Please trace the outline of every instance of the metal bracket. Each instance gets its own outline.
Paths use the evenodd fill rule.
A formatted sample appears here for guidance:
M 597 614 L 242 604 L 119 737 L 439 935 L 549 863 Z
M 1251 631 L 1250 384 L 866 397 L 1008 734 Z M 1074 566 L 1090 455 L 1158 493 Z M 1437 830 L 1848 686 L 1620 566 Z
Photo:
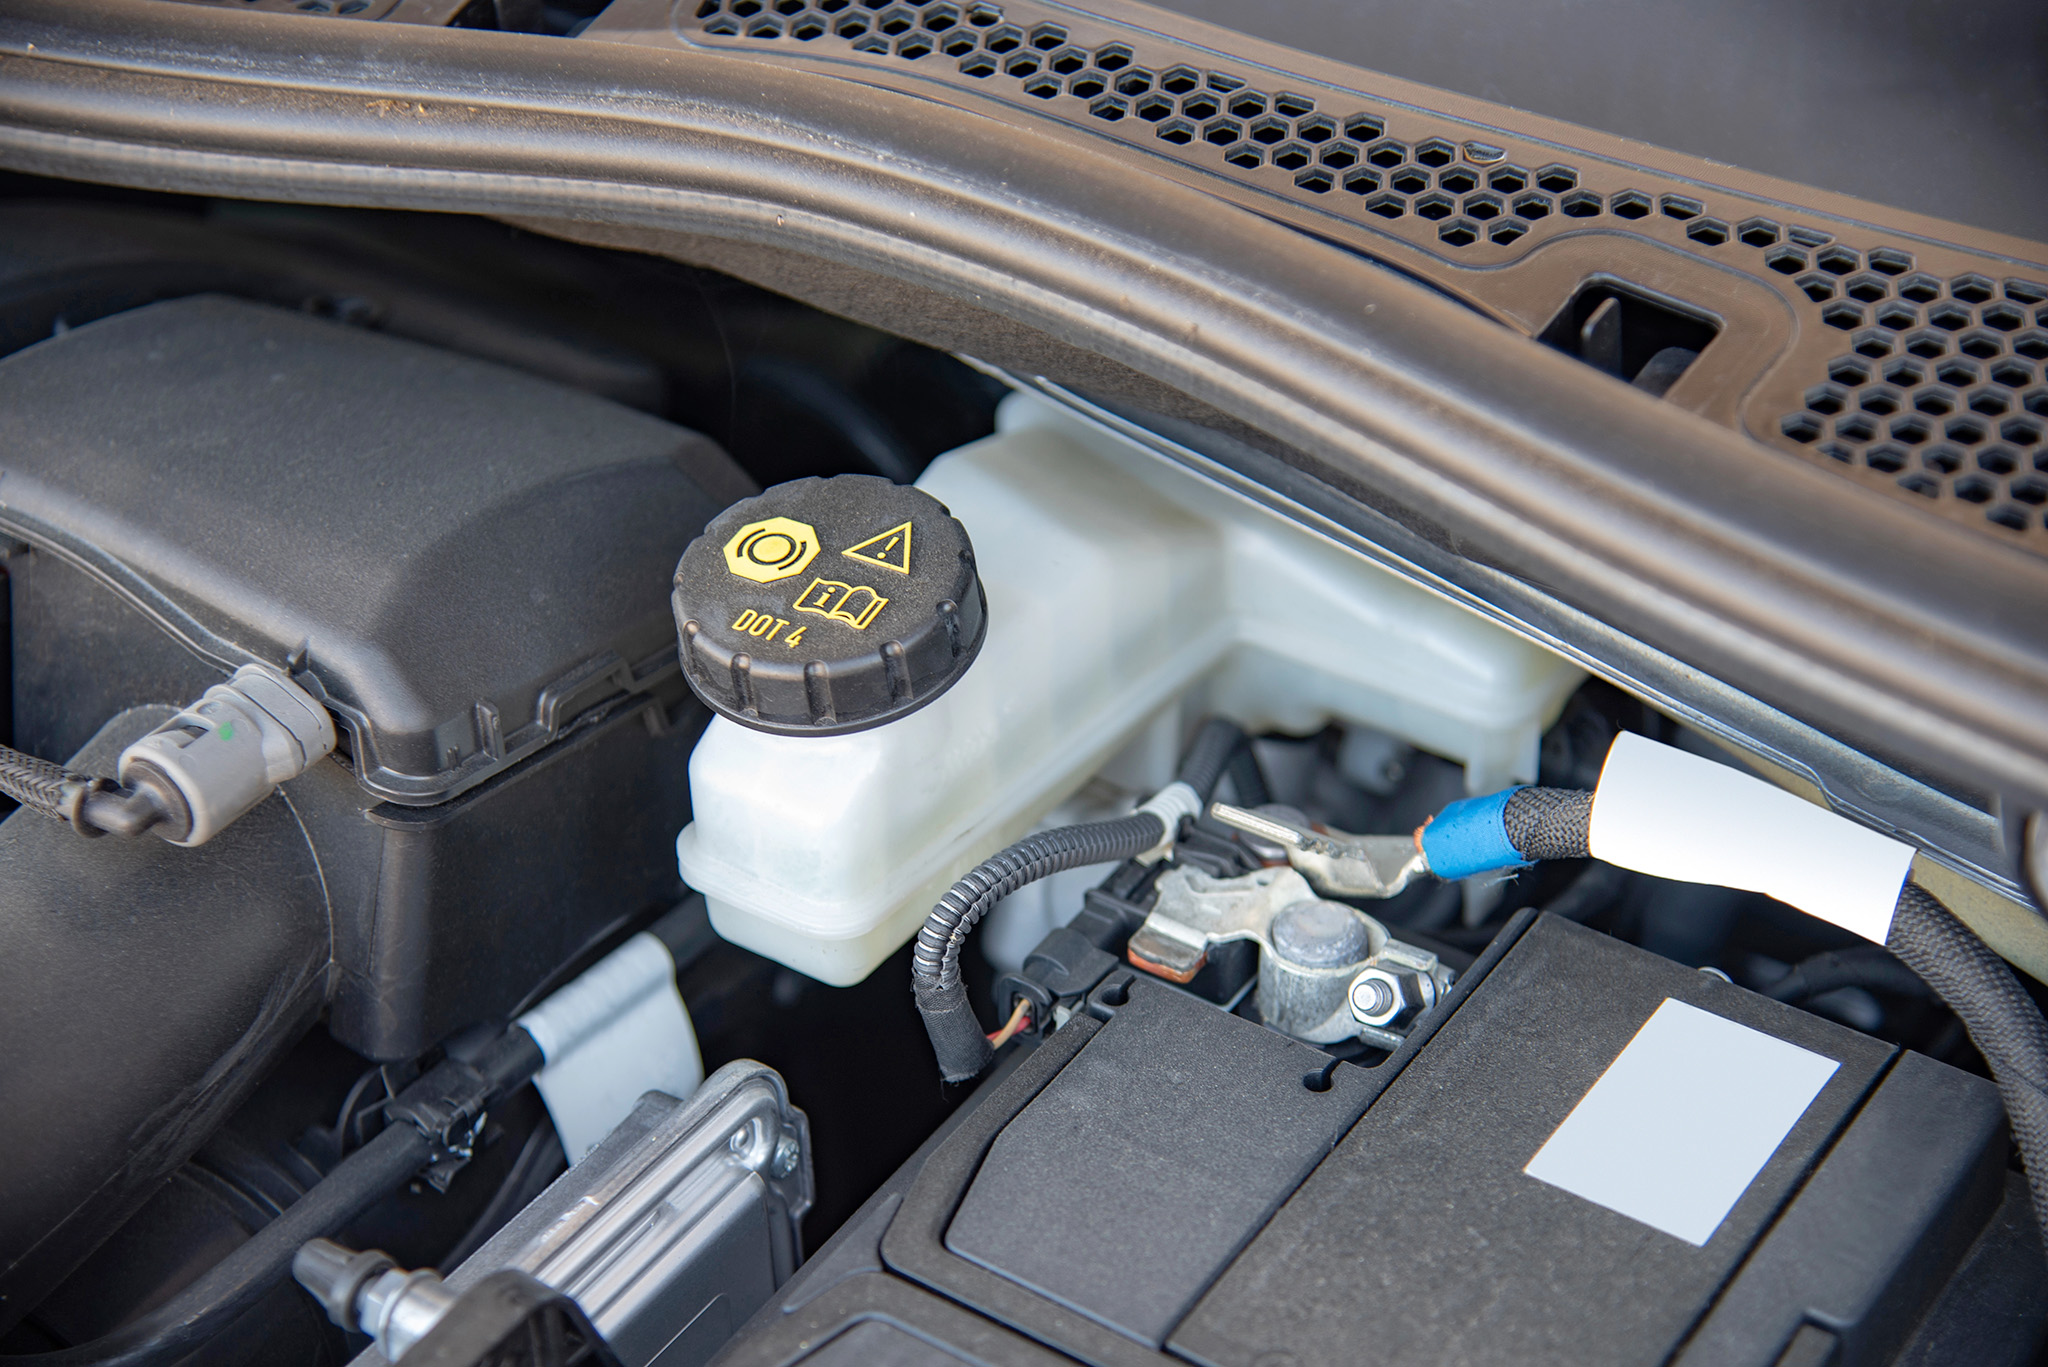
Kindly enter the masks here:
M 1337 831 L 1318 831 L 1306 825 L 1272 815 L 1213 802 L 1208 814 L 1223 824 L 1271 842 L 1285 850 L 1290 866 L 1304 875 L 1317 891 L 1333 896 L 1384 899 L 1399 893 L 1416 877 L 1429 872 L 1426 859 L 1412 835 L 1359 836 Z
M 1317 900 L 1313 889 L 1302 875 L 1291 869 L 1268 868 L 1230 879 L 1215 879 L 1190 867 L 1174 868 L 1158 881 L 1155 907 L 1128 942 L 1127 955 L 1135 965 L 1175 982 L 1186 983 L 1201 969 L 1212 946 L 1246 939 L 1260 944 L 1263 953 L 1272 953 L 1267 931 L 1274 915 L 1288 905 Z M 1364 917 L 1374 947 L 1385 943 L 1386 931 L 1375 921 Z

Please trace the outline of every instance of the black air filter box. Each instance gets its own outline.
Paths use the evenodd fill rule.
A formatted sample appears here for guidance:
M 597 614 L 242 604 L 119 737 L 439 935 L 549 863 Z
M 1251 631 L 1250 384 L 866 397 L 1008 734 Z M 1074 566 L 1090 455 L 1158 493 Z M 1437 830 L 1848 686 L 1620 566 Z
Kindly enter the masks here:
M 0 362 L 0 534 L 11 539 L 15 745 L 60 761 L 124 707 L 187 701 L 247 658 L 285 664 L 338 715 L 344 751 L 286 789 L 319 858 L 333 910 L 340 984 L 331 1027 L 349 1045 L 380 1059 L 414 1054 L 450 1030 L 514 1008 L 541 980 L 614 924 L 668 897 L 676 886 L 671 840 L 688 818 L 685 763 L 701 714 L 680 681 L 666 591 L 676 558 L 715 513 L 754 487 L 709 440 L 599 398 L 404 341 L 228 298 L 197 296 L 119 314 L 43 342 Z

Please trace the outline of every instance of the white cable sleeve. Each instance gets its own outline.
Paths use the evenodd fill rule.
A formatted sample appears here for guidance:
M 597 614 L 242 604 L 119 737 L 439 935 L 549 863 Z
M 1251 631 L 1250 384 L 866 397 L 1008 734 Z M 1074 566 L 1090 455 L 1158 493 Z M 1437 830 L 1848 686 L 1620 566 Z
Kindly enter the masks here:
M 623 1120 L 643 1093 L 657 1089 L 680 1099 L 688 1096 L 704 1078 L 701 1058 L 687 1010 L 675 986 L 675 964 L 666 946 L 652 933 L 641 932 L 516 1021 L 533 1038 L 547 1063 L 534 1080 L 550 1113 L 569 1162 L 577 1162 Z
M 1915 852 L 1913 847 L 1864 827 L 1735 768 L 1625 732 L 1611 747 L 1594 797 L 1589 830 L 1589 852 L 1608 863 L 1665 878 L 1757 891 L 1877 943 L 1884 943 Z

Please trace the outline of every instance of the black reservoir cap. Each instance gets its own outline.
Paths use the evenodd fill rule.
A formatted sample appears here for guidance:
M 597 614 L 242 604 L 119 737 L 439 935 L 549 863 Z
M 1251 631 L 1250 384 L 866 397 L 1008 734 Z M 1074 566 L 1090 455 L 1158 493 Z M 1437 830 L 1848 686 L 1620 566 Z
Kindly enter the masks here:
M 751 728 L 786 735 L 836 735 L 885 724 L 928 704 L 966 673 L 986 635 L 986 606 L 967 532 L 942 503 L 916 489 L 873 476 L 847 475 L 787 482 L 729 507 L 687 548 L 676 569 L 672 599 L 684 674 L 695 691 L 713 710 Z

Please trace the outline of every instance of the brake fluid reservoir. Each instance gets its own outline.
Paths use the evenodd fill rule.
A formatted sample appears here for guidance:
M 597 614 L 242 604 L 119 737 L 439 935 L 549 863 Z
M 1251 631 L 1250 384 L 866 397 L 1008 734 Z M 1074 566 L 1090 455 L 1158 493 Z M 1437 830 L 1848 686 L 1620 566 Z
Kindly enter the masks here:
M 682 877 L 706 896 L 713 924 L 724 937 L 831 984 L 857 983 L 914 934 L 935 901 L 969 867 L 1023 834 L 1150 727 L 1173 731 L 1184 694 L 1254 730 L 1313 731 L 1333 718 L 1382 730 L 1464 764 L 1473 792 L 1534 779 L 1538 738 L 1582 675 L 1564 660 L 1170 461 L 1022 395 L 1004 401 L 996 435 L 937 459 L 917 484 L 931 508 L 912 516 L 880 504 L 842 515 L 816 502 L 788 521 L 816 534 L 813 558 L 779 582 L 799 597 L 735 610 L 771 613 L 761 636 L 803 623 L 840 629 L 835 639 L 806 632 L 794 653 L 771 642 L 750 651 L 788 669 L 807 643 L 879 656 L 896 638 L 847 631 L 879 599 L 896 595 L 904 631 L 959 611 L 968 589 L 906 597 L 925 548 L 943 553 L 938 526 L 929 537 L 920 518 L 958 519 L 986 604 L 979 650 L 954 653 L 907 706 L 884 703 L 857 731 L 783 714 L 770 730 L 684 647 L 698 690 L 718 711 L 690 760 L 694 821 L 677 840 Z M 678 624 L 713 622 L 725 606 L 716 574 L 686 594 L 688 580 L 791 485 L 717 521 L 678 567 Z M 850 668 L 829 653 L 794 666 L 793 677 Z M 793 550 L 779 541 L 754 549 L 773 563 Z M 875 608 L 866 632 L 898 630 Z M 843 481 L 805 481 L 815 499 Z
M 717 712 L 757 731 L 816 738 L 863 730 L 901 719 L 936 699 L 962 677 L 985 639 L 986 609 L 968 536 L 957 520 L 930 494 L 869 475 L 795 480 L 733 505 L 708 525 L 679 561 L 671 596 L 685 675 L 697 695 Z

